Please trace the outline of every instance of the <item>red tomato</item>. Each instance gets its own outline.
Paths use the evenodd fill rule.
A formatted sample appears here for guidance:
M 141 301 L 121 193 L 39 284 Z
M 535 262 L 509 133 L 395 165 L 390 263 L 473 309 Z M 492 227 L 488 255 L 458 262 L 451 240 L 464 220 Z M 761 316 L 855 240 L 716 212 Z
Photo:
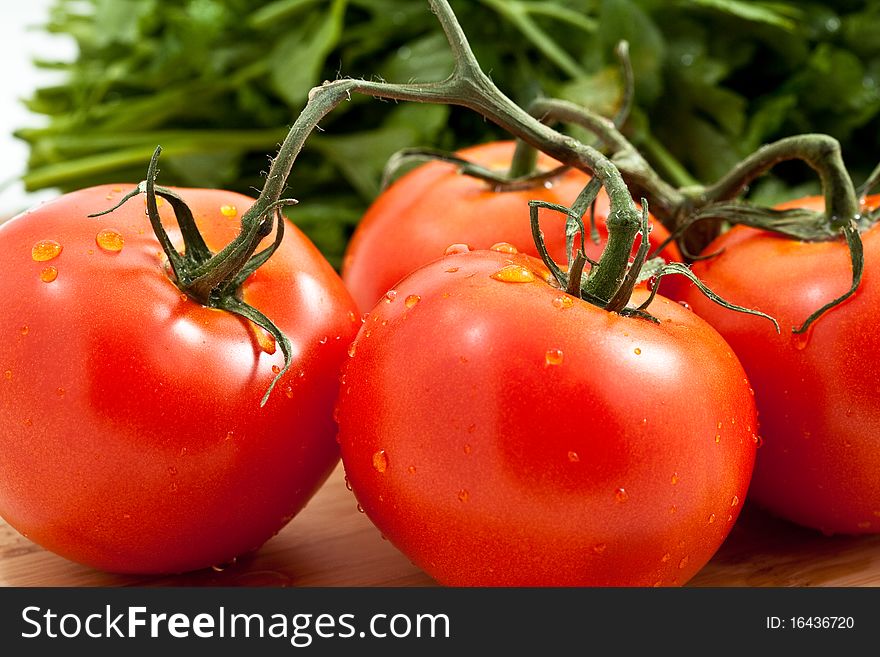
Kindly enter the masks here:
M 741 360 L 756 391 L 762 440 L 750 497 L 774 513 L 795 522 L 830 533 L 877 533 L 880 529 L 880 369 L 876 364 L 880 338 L 875 326 L 880 319 L 880 289 L 877 266 L 880 261 L 880 227 L 875 226 L 863 233 L 865 274 L 858 292 L 842 305 L 826 313 L 815 322 L 805 336 L 792 334 L 815 310 L 847 291 L 852 281 L 849 251 L 843 241 L 804 242 L 745 227 L 736 227 L 707 246 L 706 253 L 722 252 L 717 257 L 694 264 L 693 272 L 720 295 L 737 304 L 762 310 L 778 319 L 783 331 L 779 336 L 764 320 L 720 309 L 692 289 L 684 297 L 697 314 L 704 316 L 728 341 Z M 806 198 L 785 206 L 824 209 L 822 198 Z M 880 195 L 867 199 L 871 208 L 880 205 Z
M 337 413 L 343 461 L 351 487 L 367 515 L 394 545 L 443 585 L 543 585 L 672 585 L 684 583 L 709 560 L 734 524 L 747 490 L 755 452 L 755 407 L 744 372 L 729 347 L 709 325 L 677 303 L 658 297 L 649 307 L 661 323 L 620 316 L 566 295 L 546 282 L 547 270 L 533 257 L 480 250 L 437 260 L 406 277 L 367 317 L 349 353 Z
M 4 304 L 0 325 L 0 453 L 0 515 L 34 542 L 68 558 L 106 571 L 152 573 L 185 571 L 228 561 L 259 546 L 286 524 L 305 504 L 338 462 L 332 411 L 338 389 L 337 369 L 356 330 L 354 304 L 335 272 L 300 232 L 290 226 L 279 249 L 242 287 L 242 298 L 272 318 L 293 344 L 294 363 L 261 409 L 260 401 L 284 360 L 268 335 L 245 320 L 224 311 L 206 308 L 182 294 L 165 273 L 162 253 L 144 211 L 144 200 L 135 198 L 109 215 L 91 219 L 85 215 L 108 208 L 119 198 L 121 187 L 103 186 L 71 193 L 17 217 L 0 227 L 0 246 L 5 266 L 0 289 Z M 241 215 L 254 200 L 229 191 L 182 189 L 210 248 L 218 250 L 239 233 Z M 167 202 L 160 209 L 173 240 L 180 243 Z
M 538 255 L 531 232 L 528 200 L 539 200 L 570 206 L 590 179 L 587 175 L 575 169 L 568 170 L 545 185 L 539 184 L 515 191 L 496 192 L 486 182 L 458 173 L 456 165 L 432 161 L 403 176 L 378 197 L 368 210 L 352 236 L 344 258 L 342 277 L 362 311 L 367 311 L 398 281 L 416 268 L 442 257 L 447 247 L 455 243 L 467 244 L 474 249 L 487 249 L 495 243 L 508 242 L 521 252 Z M 514 149 L 514 141 L 488 143 L 463 150 L 461 156 L 485 167 L 502 171 L 509 167 Z M 559 213 L 541 210 L 542 226 L 548 251 L 557 262 L 566 263 L 564 217 Z M 598 260 L 607 238 L 605 220 L 609 211 L 609 200 L 603 189 L 597 199 L 595 216 L 601 244 L 588 240 L 585 250 L 588 257 Z M 656 222 L 649 238 L 655 248 L 668 237 L 668 232 Z M 538 165 L 547 171 L 560 164 L 541 152 Z M 663 250 L 665 260 L 682 260 L 674 244 Z

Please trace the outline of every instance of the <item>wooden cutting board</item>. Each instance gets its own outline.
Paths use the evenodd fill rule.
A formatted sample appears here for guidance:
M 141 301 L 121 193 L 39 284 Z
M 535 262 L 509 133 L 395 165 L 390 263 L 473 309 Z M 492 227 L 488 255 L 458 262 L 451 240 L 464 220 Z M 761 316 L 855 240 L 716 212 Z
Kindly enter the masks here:
M 220 569 L 211 569 L 175 576 L 149 577 L 109 575 L 68 561 L 38 547 L 0 520 L 0 585 L 7 586 L 307 586 L 433 586 L 437 585 L 383 538 L 364 515 L 357 511 L 354 495 L 345 488 L 340 466 L 302 513 L 258 551 Z M 779 520 L 747 503 L 731 534 L 714 558 L 689 582 L 689 586 L 835 586 L 839 587 L 880 586 L 880 535 L 861 537 L 829 537 Z

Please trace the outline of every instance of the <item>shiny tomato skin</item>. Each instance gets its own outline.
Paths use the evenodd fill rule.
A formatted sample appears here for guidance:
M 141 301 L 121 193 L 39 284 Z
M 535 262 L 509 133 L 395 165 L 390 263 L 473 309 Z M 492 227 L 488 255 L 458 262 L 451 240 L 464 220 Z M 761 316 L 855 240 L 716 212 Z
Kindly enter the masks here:
M 740 305 L 759 309 L 780 320 L 781 336 L 762 320 L 720 309 L 692 289 L 682 297 L 726 338 L 741 360 L 754 387 L 759 411 L 761 443 L 749 497 L 776 515 L 826 533 L 863 534 L 880 532 L 880 370 L 874 365 L 880 345 L 880 336 L 875 327 L 880 318 L 880 286 L 877 279 L 880 260 L 880 227 L 875 226 L 862 233 L 865 257 L 865 273 L 857 294 L 816 321 L 805 336 L 791 333 L 818 308 L 847 291 L 853 279 L 849 253 L 843 241 L 804 242 L 745 227 L 735 227 L 708 246 L 705 253 L 722 252 L 717 257 L 695 263 L 692 271 L 720 295 Z M 821 198 L 813 197 L 787 203 L 784 207 L 825 208 Z M 868 198 L 869 207 L 880 205 L 880 195 Z
M 499 242 L 511 243 L 520 252 L 538 256 L 531 232 L 528 201 L 539 200 L 570 206 L 589 181 L 589 176 L 573 168 L 548 183 L 511 191 L 495 191 L 486 182 L 459 173 L 455 165 L 435 161 L 423 165 L 403 176 L 377 197 L 357 227 L 347 248 L 343 263 L 342 277 L 362 311 L 367 312 L 385 292 L 411 271 L 441 257 L 450 244 L 467 244 L 473 249 L 487 249 Z M 480 165 L 502 172 L 509 168 L 515 143 L 501 140 L 463 149 L 459 155 Z M 541 209 L 541 226 L 549 253 L 557 262 L 566 263 L 564 217 L 559 213 Z M 588 240 L 585 250 L 589 257 L 598 260 L 607 238 L 605 220 L 609 211 L 609 200 L 603 189 L 597 198 L 595 215 L 600 244 Z M 658 222 L 653 222 L 653 228 L 649 239 L 653 247 L 659 246 L 669 234 Z M 541 152 L 538 165 L 545 171 L 560 164 Z M 665 248 L 662 254 L 666 260 L 682 260 L 675 244 Z
M 354 343 L 344 373 L 337 415 L 342 456 L 347 478 L 361 506 L 385 537 L 441 584 L 461 586 L 643 586 L 683 584 L 711 558 L 737 518 L 753 467 L 755 408 L 743 370 L 728 346 L 712 328 L 678 303 L 659 297 L 650 307 L 661 322 L 622 317 L 565 295 L 545 282 L 546 270 L 537 259 L 488 251 L 476 251 L 440 259 L 412 273 L 371 310 Z M 512 263 L 537 273 L 531 282 L 505 282 L 492 277 Z
M 303 235 L 290 225 L 278 252 L 243 285 L 242 298 L 272 318 L 293 342 L 294 363 L 261 409 L 260 402 L 284 357 L 260 329 L 224 311 L 206 308 L 182 294 L 167 276 L 160 247 L 145 215 L 143 198 L 135 198 L 109 215 L 91 219 L 87 215 L 115 204 L 123 187 L 110 185 L 73 192 L 16 217 L 0 227 L 0 246 L 6 266 L 0 289 L 5 306 L 0 323 L 0 455 L 0 514 L 16 529 L 35 542 L 67 558 L 106 571 L 136 573 L 180 572 L 227 562 L 262 545 L 301 509 L 339 461 L 332 412 L 338 389 L 338 370 L 357 325 L 353 302 L 333 269 Z M 230 191 L 182 189 L 209 246 L 216 252 L 238 233 L 241 215 L 254 200 Z M 31 247 L 44 240 L 56 241 L 63 250 L 49 261 L 34 261 Z M 121 234 L 124 242 L 120 251 L 101 249 L 95 238 L 105 228 Z M 172 238 L 181 246 L 168 203 L 159 207 Z M 46 267 L 55 267 L 57 278 L 43 282 Z

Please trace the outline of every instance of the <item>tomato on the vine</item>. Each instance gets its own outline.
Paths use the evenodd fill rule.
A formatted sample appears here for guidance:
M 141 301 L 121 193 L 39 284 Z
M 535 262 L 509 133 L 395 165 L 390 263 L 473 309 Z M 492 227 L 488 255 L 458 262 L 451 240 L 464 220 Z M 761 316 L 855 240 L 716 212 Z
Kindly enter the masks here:
M 549 283 L 547 267 L 532 257 L 488 250 L 451 255 L 415 271 L 389 291 L 367 317 L 349 353 L 337 410 L 343 464 L 358 502 L 385 537 L 440 583 L 450 585 L 682 585 L 711 558 L 735 522 L 746 494 L 755 456 L 755 403 L 740 363 L 716 330 L 683 306 L 659 296 L 647 308 L 659 322 L 609 312 L 564 293 Z M 648 292 L 637 289 L 632 300 L 639 304 Z
M 726 338 L 741 360 L 754 387 L 759 411 L 761 442 L 750 497 L 774 513 L 795 522 L 828 533 L 862 534 L 880 532 L 880 368 L 875 357 L 880 345 L 876 324 L 880 321 L 880 286 L 877 281 L 880 258 L 880 227 L 875 225 L 862 233 L 865 268 L 860 287 L 851 298 L 820 316 L 804 334 L 793 333 L 813 312 L 849 290 L 852 279 L 851 257 L 843 240 L 806 242 L 739 225 L 718 238 L 704 252 L 718 255 L 694 264 L 693 272 L 717 293 L 733 302 L 763 311 L 779 319 L 783 334 L 778 335 L 754 317 L 720 311 L 693 289 L 682 297 Z M 780 208 L 825 209 L 822 197 L 812 197 L 789 202 Z M 880 195 L 866 199 L 866 210 L 880 206 Z
M 109 207 L 121 196 L 121 186 L 101 186 L 68 194 L 23 214 L 0 226 L 0 247 L 5 267 L 0 286 L 4 306 L 0 321 L 0 513 L 11 525 L 35 542 L 67 558 L 107 571 L 150 573 L 186 571 L 228 561 L 265 543 L 301 509 L 339 461 L 332 412 L 338 389 L 338 369 L 359 323 L 354 305 L 340 278 L 313 245 L 292 226 L 273 256 L 244 282 L 238 296 L 270 317 L 291 341 L 293 362 L 261 408 L 261 398 L 286 362 L 270 334 L 240 316 L 201 305 L 180 291 L 168 276 L 167 262 L 138 197 L 102 217 L 86 216 Z M 254 200 L 225 190 L 180 189 L 210 249 L 220 249 L 239 233 L 241 215 Z M 176 244 L 180 238 L 168 203 L 159 202 L 164 224 Z
M 522 253 L 538 256 L 531 231 L 528 201 L 536 200 L 570 206 L 591 178 L 577 169 L 569 169 L 550 180 L 502 192 L 483 180 L 460 173 L 456 165 L 435 161 L 423 165 L 403 176 L 376 198 L 355 230 L 344 257 L 342 277 L 362 311 L 367 311 L 398 281 L 417 268 L 441 257 L 450 244 L 466 244 L 473 249 L 487 249 L 499 242 L 511 243 Z M 502 171 L 509 167 L 514 151 L 514 141 L 489 142 L 462 150 L 458 155 L 485 168 Z M 609 211 L 609 199 L 603 189 L 595 202 L 595 219 L 600 243 L 588 239 L 583 249 L 588 257 L 598 260 L 607 238 L 605 220 Z M 567 261 L 564 219 L 560 217 L 544 223 L 545 242 L 550 255 L 558 262 Z M 667 239 L 668 231 L 656 223 L 649 239 L 654 249 Z M 541 152 L 537 161 L 540 169 L 548 171 L 560 164 Z M 667 260 L 681 260 L 678 249 L 672 243 L 659 254 Z

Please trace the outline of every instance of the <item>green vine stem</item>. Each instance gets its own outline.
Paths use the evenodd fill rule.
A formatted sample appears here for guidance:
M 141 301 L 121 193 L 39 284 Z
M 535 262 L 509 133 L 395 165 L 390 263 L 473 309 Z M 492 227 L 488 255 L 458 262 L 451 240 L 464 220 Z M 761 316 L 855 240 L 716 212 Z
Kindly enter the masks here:
M 440 22 L 452 50 L 455 62 L 453 72 L 446 80 L 427 84 L 396 84 L 355 79 L 343 79 L 326 82 L 310 92 L 308 102 L 288 134 L 271 166 L 266 183 L 256 203 L 242 218 L 242 241 L 249 226 L 258 221 L 279 198 L 295 160 L 307 137 L 325 115 L 354 92 L 386 99 L 458 105 L 471 109 L 504 128 L 510 133 L 567 165 L 589 172 L 603 183 L 612 206 L 607 220 L 608 242 L 596 266 L 592 268 L 583 287 L 590 296 L 608 302 L 617 291 L 624 279 L 628 266 L 629 255 L 640 225 L 640 214 L 620 173 L 610 160 L 597 150 L 542 124 L 501 92 L 481 69 L 447 0 L 431 0 L 430 5 Z M 240 249 L 237 238 L 215 257 Z

